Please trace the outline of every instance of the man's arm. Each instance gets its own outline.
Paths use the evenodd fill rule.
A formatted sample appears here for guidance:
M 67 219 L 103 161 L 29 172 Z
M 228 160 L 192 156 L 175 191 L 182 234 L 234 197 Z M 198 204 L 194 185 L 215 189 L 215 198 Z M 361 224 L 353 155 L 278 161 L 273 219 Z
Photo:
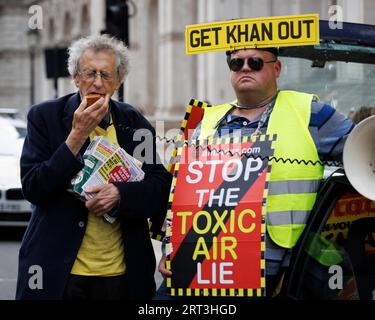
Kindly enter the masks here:
M 83 167 L 83 163 L 77 155 L 80 149 L 88 137 L 90 133 L 102 119 L 108 109 L 108 103 L 109 95 L 105 99 L 101 99 L 86 109 L 86 99 L 83 99 L 80 105 L 74 113 L 72 129 L 66 141 L 61 144 L 56 150 L 51 150 L 50 145 L 50 140 L 47 122 L 52 119 L 43 119 L 42 114 L 41 105 L 31 109 L 28 115 L 28 132 L 24 144 L 21 159 L 21 178 L 23 194 L 27 200 L 34 204 L 39 205 L 52 201 L 60 193 L 65 190 L 72 177 Z
M 47 123 L 43 118 L 39 109 L 34 107 L 28 114 L 27 134 L 24 144 L 20 162 L 21 168 L 21 174 L 22 190 L 24 195 L 27 200 L 36 205 L 42 205 L 54 200 L 55 196 L 65 190 L 72 177 L 83 167 L 83 163 L 78 158 L 74 156 L 64 141 L 56 150 L 51 150 L 50 145 L 50 140 Z
M 312 102 L 312 111 L 310 121 L 309 129 L 317 148 L 319 155 L 322 160 L 330 160 L 341 161 L 342 159 L 343 148 L 347 137 L 355 125 L 346 117 L 331 106 L 330 105 L 317 102 Z
M 90 134 L 100 122 L 108 111 L 110 98 L 108 94 L 104 97 L 106 98 L 101 98 L 93 104 L 87 107 L 87 101 L 85 96 L 80 105 L 74 113 L 72 125 L 72 129 L 67 138 L 66 143 L 73 154 L 76 156 L 81 148 L 84 144 Z

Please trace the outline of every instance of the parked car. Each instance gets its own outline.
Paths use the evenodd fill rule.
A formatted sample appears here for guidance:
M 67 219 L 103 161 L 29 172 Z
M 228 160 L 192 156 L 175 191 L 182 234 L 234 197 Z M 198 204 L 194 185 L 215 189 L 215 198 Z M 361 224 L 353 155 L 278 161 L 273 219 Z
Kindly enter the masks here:
M 355 300 L 359 299 L 375 300 L 375 203 L 357 193 L 350 184 L 344 175 L 338 175 L 327 179 L 320 192 L 313 214 L 307 227 L 291 260 L 291 268 L 286 276 L 283 289 L 283 296 L 293 299 Z
M 30 218 L 31 212 L 31 204 L 24 199 L 21 188 L 20 175 L 20 158 L 23 144 L 26 133 L 26 123 L 22 120 L 15 117 L 13 111 L 10 116 L 9 114 L 0 112 L 0 226 L 26 226 Z
M 19 116 L 19 111 L 17 109 L 13 108 L 0 108 L 0 117 L 5 117 L 13 119 L 17 119 Z
M 292 254 L 290 268 L 285 275 L 281 291 L 281 297 L 292 299 L 305 299 L 346 300 L 350 299 L 375 300 L 375 202 L 359 194 L 349 182 L 342 168 L 338 171 L 327 177 L 321 187 L 307 226 Z M 289 75 L 293 71 L 293 67 L 297 62 L 300 67 L 298 71 L 304 77 L 298 77 L 298 82 L 290 85 L 302 91 L 317 92 L 323 96 L 321 100 L 331 102 L 342 112 L 347 113 L 354 107 L 358 108 L 363 105 L 375 105 L 374 81 L 375 77 L 375 26 L 350 23 L 343 23 L 343 28 L 331 30 L 327 21 L 320 21 L 320 44 L 315 46 L 282 48 L 280 55 L 289 58 L 283 58 Z M 326 169 L 326 175 L 333 170 Z M 360 160 L 361 154 L 355 158 Z M 368 146 L 373 150 L 374 146 Z

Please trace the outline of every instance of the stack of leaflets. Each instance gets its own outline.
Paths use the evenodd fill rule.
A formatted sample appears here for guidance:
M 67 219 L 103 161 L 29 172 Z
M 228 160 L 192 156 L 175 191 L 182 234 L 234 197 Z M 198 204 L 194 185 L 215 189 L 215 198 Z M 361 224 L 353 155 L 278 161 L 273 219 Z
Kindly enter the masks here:
M 127 153 L 123 149 L 101 136 L 96 136 L 92 141 L 85 152 L 83 157 L 84 165 L 83 169 L 71 180 L 68 190 L 83 201 L 89 200 L 95 196 L 95 194 L 86 192 L 85 190 L 100 184 L 105 184 L 113 182 L 130 182 L 143 180 L 144 176 L 143 170 L 141 169 L 142 163 Z M 107 214 L 103 215 L 107 221 L 111 223 L 115 222 L 115 218 Z

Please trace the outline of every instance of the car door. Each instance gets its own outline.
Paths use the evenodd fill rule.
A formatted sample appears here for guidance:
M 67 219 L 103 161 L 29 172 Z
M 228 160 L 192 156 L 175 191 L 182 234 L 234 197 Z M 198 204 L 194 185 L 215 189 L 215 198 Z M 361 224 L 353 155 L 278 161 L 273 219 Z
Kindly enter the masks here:
M 344 175 L 329 177 L 320 190 L 308 225 L 298 245 L 293 251 L 290 268 L 286 275 L 282 291 L 283 296 L 293 299 L 314 299 L 337 300 L 357 299 L 366 300 L 375 299 L 375 202 L 363 197 L 354 190 Z

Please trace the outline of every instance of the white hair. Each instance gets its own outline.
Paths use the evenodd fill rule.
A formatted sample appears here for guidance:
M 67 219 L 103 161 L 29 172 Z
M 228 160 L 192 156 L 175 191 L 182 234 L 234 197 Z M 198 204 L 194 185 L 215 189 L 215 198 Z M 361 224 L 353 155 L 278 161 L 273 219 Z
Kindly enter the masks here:
M 111 50 L 115 53 L 117 62 L 116 64 L 118 80 L 122 81 L 129 71 L 129 53 L 128 49 L 122 41 L 117 40 L 117 39 L 106 34 L 101 35 L 93 35 L 86 37 L 80 39 L 74 42 L 68 49 L 68 70 L 71 76 L 76 75 L 79 71 L 79 67 L 80 59 L 83 53 L 88 50 L 92 50 L 95 52 L 103 50 Z

